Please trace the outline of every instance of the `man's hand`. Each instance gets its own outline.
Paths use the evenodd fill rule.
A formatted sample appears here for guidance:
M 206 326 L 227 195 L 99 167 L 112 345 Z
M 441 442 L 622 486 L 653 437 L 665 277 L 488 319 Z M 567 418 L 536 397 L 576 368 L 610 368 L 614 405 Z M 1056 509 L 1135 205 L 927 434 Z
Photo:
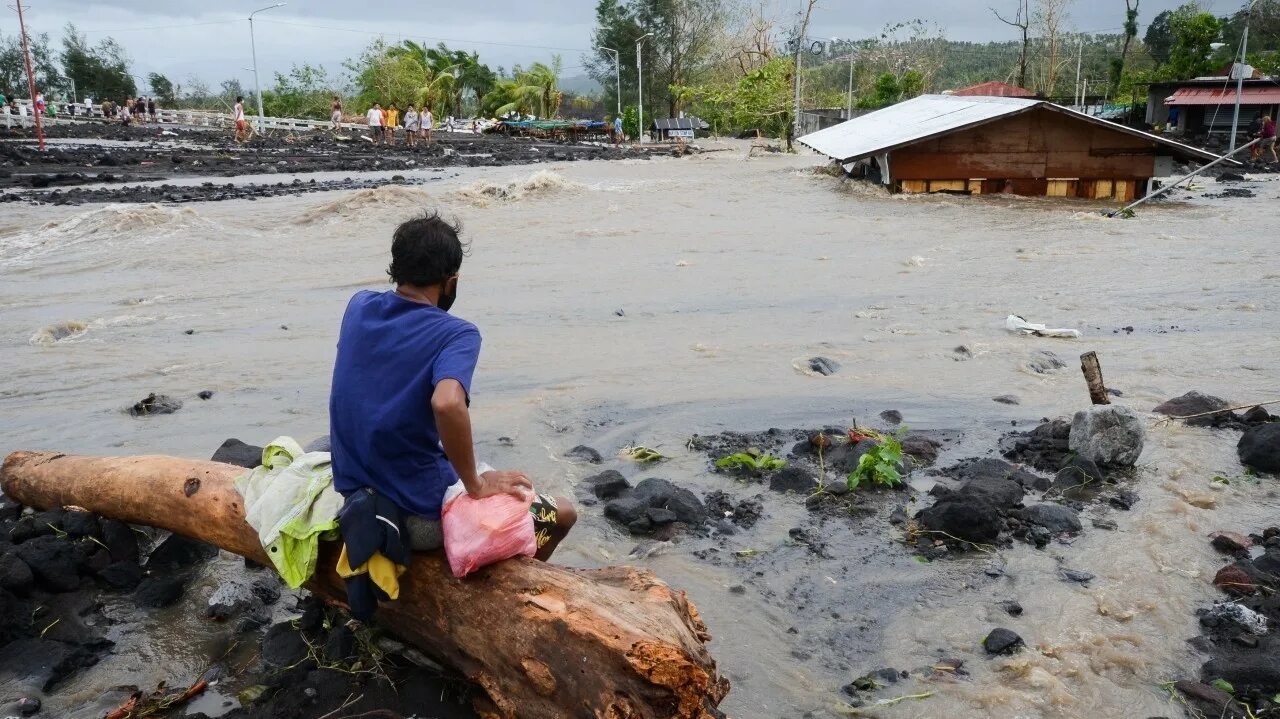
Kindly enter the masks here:
M 530 499 L 533 494 L 533 484 L 524 472 L 516 471 L 507 471 L 491 470 L 480 475 L 480 493 L 471 493 L 472 497 L 478 499 L 490 496 L 506 493 L 525 501 Z

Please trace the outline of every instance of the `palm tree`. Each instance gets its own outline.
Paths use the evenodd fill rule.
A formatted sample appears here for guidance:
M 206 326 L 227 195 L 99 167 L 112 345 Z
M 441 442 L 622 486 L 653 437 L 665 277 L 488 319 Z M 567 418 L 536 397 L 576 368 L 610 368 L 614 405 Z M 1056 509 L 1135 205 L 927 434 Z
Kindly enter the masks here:
M 478 54 L 472 52 L 461 67 L 460 80 L 462 87 L 474 94 L 477 112 L 482 104 L 482 98 L 492 90 L 497 80 L 497 75 L 485 64 L 479 62 Z

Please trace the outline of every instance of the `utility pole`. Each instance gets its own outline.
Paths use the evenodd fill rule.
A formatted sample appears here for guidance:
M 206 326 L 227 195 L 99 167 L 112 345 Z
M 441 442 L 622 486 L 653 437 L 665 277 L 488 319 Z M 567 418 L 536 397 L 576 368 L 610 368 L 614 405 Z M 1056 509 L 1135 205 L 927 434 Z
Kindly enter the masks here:
M 812 10 L 818 0 L 808 0 L 804 16 L 797 35 L 795 39 L 796 45 L 794 57 L 794 95 L 792 131 L 788 139 L 788 150 L 792 148 L 792 140 L 799 135 L 800 127 L 801 93 L 801 60 L 808 26 Z
M 1238 76 L 1231 133 L 1229 144 L 1229 154 L 1235 153 L 1244 77 L 1244 69 L 1246 65 L 1248 38 L 1252 7 L 1256 4 L 1257 0 L 1251 0 L 1246 7 L 1246 20 L 1242 36 L 1240 58 L 1235 70 Z
M 28 86 L 31 104 L 35 117 L 35 125 L 39 150 L 45 151 L 45 139 L 43 131 L 41 113 L 36 103 L 37 91 L 29 47 L 22 6 L 22 0 L 16 0 L 16 6 L 20 27 L 21 42 L 24 58 L 24 63 L 28 78 Z
M 1081 80 L 1082 55 L 1083 45 L 1083 38 L 1078 38 L 1078 55 L 1076 73 L 1076 80 L 1075 84 L 1077 96 L 1076 110 L 1080 110 L 1083 104 L 1083 98 L 1081 92 L 1081 88 L 1080 84 Z
M 258 13 L 284 6 L 287 2 L 281 2 L 253 11 L 248 17 L 249 26 L 251 37 L 251 49 L 253 61 L 253 68 L 258 120 L 257 132 L 261 133 L 263 129 L 263 120 L 264 114 L 262 97 L 259 80 L 258 69 L 256 58 L 256 43 L 254 35 L 253 16 Z
M 617 101 L 617 116 L 622 116 L 620 81 L 620 61 L 619 52 L 615 49 L 599 46 L 598 49 L 614 53 L 615 74 Z
M 639 38 L 636 43 L 637 70 L 638 80 L 637 86 L 638 106 L 638 141 L 642 146 L 644 143 L 643 108 L 643 88 L 642 65 L 642 57 L 641 52 L 643 41 L 647 38 L 653 36 L 654 33 L 649 32 Z

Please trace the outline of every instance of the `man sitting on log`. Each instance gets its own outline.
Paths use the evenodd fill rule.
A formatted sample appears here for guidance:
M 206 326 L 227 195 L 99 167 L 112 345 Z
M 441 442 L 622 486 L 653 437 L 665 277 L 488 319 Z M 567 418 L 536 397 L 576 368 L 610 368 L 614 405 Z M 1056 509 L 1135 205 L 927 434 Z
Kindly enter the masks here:
M 469 414 L 470 388 L 482 341 L 476 325 L 448 313 L 457 295 L 460 268 L 465 251 L 456 227 L 432 213 L 402 223 L 393 234 L 389 274 L 396 289 L 382 292 L 358 291 L 350 301 L 341 324 L 330 399 L 331 449 L 335 489 L 345 495 L 368 489 L 390 500 L 404 512 L 410 549 L 425 551 L 441 548 L 440 511 L 446 489 L 459 480 L 474 499 L 506 492 L 525 499 L 534 488 L 525 472 L 477 470 Z M 538 494 L 532 502 L 538 559 L 546 561 L 576 521 L 576 512 L 568 499 Z

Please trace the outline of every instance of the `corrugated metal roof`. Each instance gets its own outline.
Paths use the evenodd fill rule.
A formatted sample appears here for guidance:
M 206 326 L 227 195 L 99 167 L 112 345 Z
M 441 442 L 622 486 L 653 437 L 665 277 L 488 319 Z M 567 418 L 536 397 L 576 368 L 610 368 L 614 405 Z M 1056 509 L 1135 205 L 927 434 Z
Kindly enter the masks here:
M 1236 85 L 1232 84 L 1229 89 L 1218 87 L 1191 87 L 1179 89 L 1163 101 L 1170 106 L 1189 106 L 1220 105 L 1235 104 Z M 1241 97 L 1242 105 L 1269 105 L 1280 104 L 1280 86 L 1264 87 L 1259 86 L 1242 88 Z
M 1026 112 L 1041 107 L 1120 132 L 1145 138 L 1171 148 L 1176 156 L 1201 160 L 1217 159 L 1217 155 L 1155 135 L 1097 118 L 1042 100 L 983 96 L 923 95 L 801 137 L 798 142 L 840 162 L 852 162 L 957 131 Z
M 687 129 L 697 130 L 708 129 L 709 125 L 704 121 L 699 118 L 692 116 L 679 118 L 669 118 L 655 119 L 652 125 L 653 129 L 660 130 Z
M 998 81 L 991 81 L 955 90 L 947 94 L 955 96 L 990 96 L 1031 98 L 1037 96 L 1034 92 L 1025 88 Z

